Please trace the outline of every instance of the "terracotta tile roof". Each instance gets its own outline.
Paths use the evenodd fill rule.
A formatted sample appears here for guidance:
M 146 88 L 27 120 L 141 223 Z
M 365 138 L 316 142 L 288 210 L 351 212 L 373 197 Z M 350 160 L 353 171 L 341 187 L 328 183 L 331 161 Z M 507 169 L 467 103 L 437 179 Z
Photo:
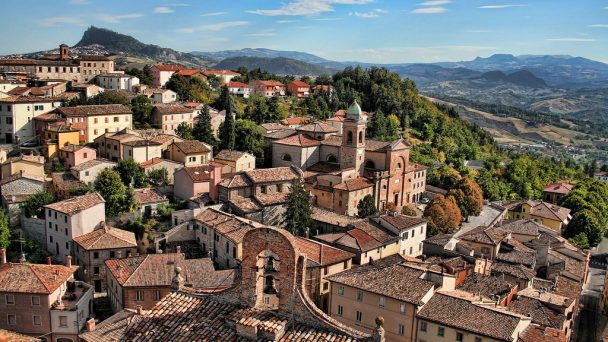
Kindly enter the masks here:
M 362 219 L 351 217 L 352 216 L 341 215 L 331 211 L 316 207 L 313 207 L 312 212 L 312 220 L 328 224 L 334 225 L 345 228 L 355 222 Z
M 338 129 L 333 126 L 320 122 L 312 122 L 314 123 L 306 124 L 295 129 L 300 132 L 313 133 L 334 133 L 338 132 Z
M 501 277 L 493 276 L 488 276 L 477 273 L 472 273 L 464 279 L 464 281 L 457 286 L 457 289 L 467 292 L 473 295 L 479 295 L 487 298 L 492 299 L 494 295 L 498 295 L 502 298 L 505 298 L 518 284 L 511 283 Z
M 206 164 L 207 165 L 194 166 L 186 167 L 182 168 L 179 172 L 185 172 L 188 177 L 194 182 L 206 182 L 210 181 L 211 177 L 211 173 L 213 170 L 214 166 Z
M 393 216 L 391 215 L 381 215 L 380 218 L 381 220 L 385 221 L 400 232 L 422 224 L 427 221 L 423 218 L 409 216 L 398 214 Z
M 185 154 L 195 154 L 206 153 L 211 152 L 210 148 L 204 143 L 197 140 L 186 140 L 179 142 L 172 143 Z
M 276 168 L 259 169 L 251 170 L 244 173 L 253 183 L 274 182 L 282 182 L 291 181 L 301 177 L 292 167 L 274 167 Z
M 318 146 L 322 143 L 319 140 L 313 139 L 308 136 L 304 134 L 299 134 L 282 139 L 274 141 L 274 144 L 277 144 L 293 146 L 308 147 Z
M 452 239 L 452 235 L 450 234 L 439 234 L 428 238 L 423 241 L 423 243 L 427 244 L 431 244 L 443 247 Z
M 579 297 L 582 290 L 582 287 L 580 283 L 574 280 L 568 278 L 564 276 L 558 276 L 556 280 L 555 288 L 553 292 L 554 293 L 562 296 L 567 297 L 573 300 L 578 300 Z
M 248 156 L 246 155 L 252 156 L 252 155 L 246 152 L 239 151 L 233 150 L 222 150 L 213 158 L 216 159 L 230 161 L 236 162 L 237 161 L 244 156 Z
M 551 308 L 542 302 L 536 299 L 524 296 L 517 296 L 517 298 L 510 303 L 509 302 L 508 309 L 522 315 L 531 317 L 533 323 L 548 327 L 561 329 L 565 320 L 565 316 L 558 311 Z
M 61 212 L 67 215 L 72 215 L 84 210 L 88 209 L 96 205 L 101 204 L 105 202 L 101 195 L 96 192 L 92 192 L 81 196 L 74 197 L 69 199 L 54 203 L 46 205 L 43 207 L 53 210 Z
M 320 161 L 314 164 L 307 168 L 307 172 L 316 172 L 324 174 L 328 174 L 332 173 L 339 174 L 341 170 L 341 168 L 339 164 Z
M 266 194 L 259 194 L 254 197 L 257 202 L 263 206 L 266 206 L 282 204 L 286 203 L 288 198 L 289 194 L 288 192 L 276 192 L 278 193 Z
M 0 180 L 0 185 L 4 185 L 20 179 L 27 179 L 35 181 L 42 183 L 45 181 L 44 177 L 33 175 L 26 173 L 16 172 L 18 173 L 15 173 L 10 176 L 4 178 L 4 179 Z M 4 193 L 4 191 L 1 192 Z
M 291 129 L 283 129 L 285 128 L 278 130 L 270 132 L 265 134 L 264 137 L 268 139 L 283 139 L 292 136 L 296 134 L 296 131 Z
M 20 263 L 8 263 L 0 266 L 0 292 L 26 293 L 47 294 L 51 294 L 69 279 L 70 279 L 79 266 L 72 266 L 71 268 L 61 265 L 32 264 Z
M 363 220 L 354 222 L 351 226 L 366 232 L 368 234 L 381 243 L 384 244 L 398 240 L 399 236 L 389 231 L 372 221 L 368 219 L 369 220 Z
M 42 341 L 41 339 L 34 337 L 15 332 L 2 329 L 0 329 L 0 339 L 5 338 L 7 342 L 37 342 Z
M 55 110 L 65 116 L 88 116 L 103 115 L 126 114 L 132 114 L 131 110 L 127 106 L 119 104 L 110 104 L 106 105 L 84 105 L 72 107 L 60 107 Z
M 301 237 L 296 237 L 295 244 L 299 251 L 316 264 L 322 266 L 331 265 L 348 260 L 356 256 L 355 255 L 346 251 L 341 250 L 319 242 Z
M 358 177 L 358 178 L 349 179 L 341 183 L 334 186 L 335 190 L 336 189 L 347 191 L 355 191 L 372 187 L 374 185 L 367 179 L 362 177 Z
M 71 144 L 64 146 L 63 146 L 59 149 L 66 152 L 74 153 L 82 149 L 87 149 L 87 150 L 95 152 L 96 151 L 92 149 L 82 145 L 78 145 Z
M 297 87 L 309 87 L 311 86 L 307 83 L 302 81 L 293 81 L 289 83 L 289 85 L 293 85 Z
M 233 215 L 214 209 L 207 209 L 195 217 L 196 220 L 202 224 L 214 230 L 219 234 L 221 234 L 236 244 L 240 244 L 246 232 L 247 232 L 255 227 L 244 219 L 239 218 Z
M 436 293 L 422 308 L 417 314 L 420 319 L 426 320 L 469 332 L 493 338 L 502 341 L 512 341 L 514 333 L 520 321 L 519 317 L 500 311 L 474 304 L 465 299 L 455 297 L 442 293 Z
M 458 239 L 471 242 L 478 243 L 486 244 L 496 246 L 505 239 L 508 233 L 500 228 L 492 227 L 479 226 L 463 234 L 458 236 Z
M 331 244 L 344 247 L 362 253 L 381 247 L 383 244 L 372 236 L 363 230 L 356 228 L 343 233 L 335 233 L 316 235 L 314 238 Z
M 105 261 L 106 266 L 122 287 L 169 287 L 175 274 L 175 268 L 180 266 L 182 277 L 186 278 L 185 286 L 197 291 L 202 289 L 226 287 L 232 284 L 233 279 L 230 275 L 234 271 L 215 271 L 213 264 L 210 258 L 198 259 L 185 259 L 184 255 L 180 253 L 168 253 L 164 254 L 151 254 L 121 259 L 110 259 Z
M 304 124 L 310 121 L 310 119 L 305 117 L 290 117 L 282 120 L 281 121 L 282 124 L 287 125 L 299 125 Z
M 322 143 L 320 144 L 325 145 L 338 147 L 342 145 L 342 136 L 336 135 L 332 135 L 330 136 L 320 142 Z
M 557 182 L 549 184 L 548 185 L 544 187 L 543 191 L 546 192 L 561 194 L 567 194 L 573 189 L 574 185 L 564 181 L 560 181 L 562 182 Z
M 244 213 L 248 214 L 261 211 L 263 209 L 257 202 L 254 198 L 236 196 L 230 200 L 229 203 Z
M 170 141 L 178 141 L 182 140 L 182 139 L 174 135 L 168 134 L 159 134 L 152 137 L 148 140 L 155 142 L 161 143 L 162 144 L 166 143 Z
M 115 163 L 103 160 L 97 159 L 93 159 L 80 164 L 76 166 L 72 167 L 72 170 L 79 171 L 83 171 L 99 165 L 105 164 L 108 168 L 116 166 L 115 165 Z
M 178 71 L 174 74 L 176 74 L 184 76 L 192 76 L 198 73 L 201 73 L 201 70 L 193 69 L 183 69 Z
M 567 208 L 562 207 L 542 201 L 527 200 L 529 201 L 515 201 L 509 202 L 503 205 L 506 208 L 511 211 L 520 212 L 522 211 L 522 207 L 525 203 L 531 207 L 530 212 L 531 215 L 545 218 L 560 221 L 565 221 L 567 220 L 571 210 Z
M 203 73 L 207 74 L 220 75 L 236 75 L 234 76 L 241 75 L 237 72 L 235 72 L 231 70 L 203 70 Z
M 229 88 L 247 88 L 249 87 L 248 84 L 247 84 L 240 82 L 229 82 L 225 85 Z
M 11 157 L 7 158 L 7 159 L 3 164 L 13 163 L 15 162 L 22 161 L 40 164 L 44 164 L 44 156 L 26 155 L 18 155 L 20 156 Z
M 568 341 L 563 331 L 556 329 L 545 327 L 541 327 L 537 325 L 531 324 L 518 338 L 517 342 L 540 342 L 538 341 L 547 342 L 564 342 Z
M 410 148 L 409 144 L 401 138 L 393 141 L 385 142 L 367 139 L 365 143 L 365 150 L 372 152 L 384 152 L 397 149 L 402 143 L 404 148 Z
M 228 188 L 235 188 L 246 187 L 251 186 L 251 182 L 248 179 L 244 174 L 237 174 L 233 176 L 228 178 L 223 179 L 219 184 L 219 186 L 222 186 Z
M 137 322 L 129 327 L 122 339 L 126 341 L 148 341 L 146 340 L 183 342 L 196 341 L 221 341 L 232 342 L 250 340 L 239 335 L 236 324 L 247 327 L 254 331 L 258 331 L 260 335 L 265 331 L 275 331 L 281 329 L 286 329 L 284 334 L 277 342 L 298 341 L 320 341 L 353 342 L 358 339 L 349 335 L 326 331 L 313 326 L 314 322 L 304 323 L 297 321 L 289 325 L 287 319 L 271 311 L 262 311 L 231 304 L 215 296 L 198 296 L 177 292 L 173 292 L 156 304 L 154 308 Z M 261 336 L 259 340 L 267 340 Z
M 539 228 L 541 225 L 537 223 L 532 220 L 526 219 L 519 219 L 521 220 L 506 221 L 500 226 L 503 230 L 508 231 L 514 234 L 524 235 L 539 236 Z
M 72 238 L 74 239 L 72 240 L 85 250 L 117 249 L 118 248 L 133 248 L 137 247 L 137 244 L 134 233 L 124 230 L 108 226 L 103 221 L 99 228 L 89 233 Z
M 328 122 L 343 122 L 345 121 L 345 117 L 343 116 L 336 116 L 329 118 L 324 121 Z
M 506 240 L 501 244 L 499 252 L 497 253 L 496 260 L 503 261 L 515 264 L 522 264 L 529 267 L 534 267 L 536 262 L 536 251 L 533 249 L 526 246 L 522 243 L 514 238 L 511 238 Z
M 100 55 L 94 55 L 90 54 L 86 55 L 80 55 L 78 58 L 78 60 L 87 61 L 111 61 L 112 59 L 106 56 Z
M 135 189 L 134 191 L 137 202 L 142 205 L 149 204 L 149 203 L 168 202 L 168 199 L 164 196 L 160 194 L 153 189 L 147 188 L 143 188 L 141 189 Z
M 159 64 L 152 66 L 160 71 L 177 71 L 185 69 L 184 67 L 177 65 L 161 65 Z
M 424 272 L 422 271 L 398 264 L 394 264 L 389 266 L 381 265 L 377 265 L 372 263 L 338 273 L 325 278 L 331 282 L 345 285 L 384 296 L 411 303 L 417 305 L 423 304 L 422 300 L 428 293 L 434 289 L 434 283 L 420 278 Z
M 512 276 L 518 279 L 528 280 L 532 280 L 536 276 L 536 272 L 532 269 L 523 265 L 517 264 L 515 265 L 498 261 L 492 262 L 491 268 L 492 274 L 504 274 Z
M 54 112 L 50 112 L 48 113 L 42 114 L 37 116 L 33 118 L 34 120 L 47 121 L 52 121 L 63 120 L 63 119 L 58 113 Z
M 270 123 L 263 123 L 258 126 L 262 127 L 266 132 L 272 131 L 281 130 L 285 129 L 285 126 L 278 123 L 274 123 L 272 122 Z
M 62 173 L 52 173 L 51 177 L 55 188 L 60 191 L 67 191 L 75 189 L 85 188 L 86 184 L 77 179 L 72 173 L 64 172 Z
M 141 316 L 136 314 L 136 312 L 128 310 L 122 310 L 104 320 L 96 325 L 94 330 L 89 332 L 84 332 L 79 335 L 80 339 L 86 342 L 117 342 L 122 341 L 122 336 L 130 324 L 134 324 L 140 320 Z
M 285 86 L 284 84 L 278 81 L 268 80 L 258 80 L 254 82 L 256 82 L 261 85 L 269 87 L 270 86 Z
M 175 164 L 177 166 L 183 166 L 183 164 L 178 162 L 177 162 L 156 157 L 146 161 L 142 162 L 138 165 L 145 169 L 152 166 L 163 163 Z
M 184 106 L 172 104 L 156 104 L 155 106 L 154 104 L 154 109 L 163 115 L 180 114 L 188 114 L 193 113 L 193 109 Z
M 158 146 L 163 144 L 162 143 L 153 141 L 151 140 L 139 139 L 137 140 L 132 140 L 124 142 L 123 145 L 134 147 L 154 146 Z

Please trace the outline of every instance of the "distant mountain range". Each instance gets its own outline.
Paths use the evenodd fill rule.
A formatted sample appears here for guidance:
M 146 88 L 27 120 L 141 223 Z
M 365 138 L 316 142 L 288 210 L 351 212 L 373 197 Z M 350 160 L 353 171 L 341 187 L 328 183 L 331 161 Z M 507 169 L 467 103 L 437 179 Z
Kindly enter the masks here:
M 275 58 L 285 58 L 297 60 L 308 63 L 322 64 L 330 61 L 312 54 L 295 51 L 281 51 L 262 48 L 244 48 L 246 49 L 234 50 L 229 50 L 214 52 L 210 52 L 192 51 L 191 54 L 198 56 L 203 56 L 211 59 L 220 61 L 226 59 L 238 57 L 253 57 L 274 59 Z
M 217 69 L 237 69 L 240 67 L 245 67 L 249 69 L 259 68 L 275 74 L 284 75 L 313 75 L 332 74 L 336 72 L 336 70 L 327 68 L 320 65 L 305 62 L 295 59 L 283 57 L 277 57 L 273 58 L 267 57 L 244 57 L 231 57 L 223 60 L 213 67 Z

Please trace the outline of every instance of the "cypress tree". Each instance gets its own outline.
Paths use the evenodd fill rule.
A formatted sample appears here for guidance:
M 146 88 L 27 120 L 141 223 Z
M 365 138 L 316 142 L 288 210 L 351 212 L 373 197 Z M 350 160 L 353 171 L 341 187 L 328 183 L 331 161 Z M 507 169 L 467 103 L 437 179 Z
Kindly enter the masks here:
M 294 235 L 302 236 L 305 235 L 306 230 L 311 228 L 312 222 L 311 216 L 312 214 L 312 208 L 309 196 L 304 187 L 302 180 L 298 179 L 294 179 L 291 184 L 290 192 L 287 199 L 287 208 L 285 220 L 286 226 L 285 228 Z
M 220 134 L 220 148 L 225 149 L 233 150 L 235 147 L 236 138 L 235 129 L 235 121 L 233 115 L 233 105 L 228 88 L 225 85 L 222 89 L 222 93 L 221 95 L 223 107 L 225 111 L 225 119 L 221 127 Z

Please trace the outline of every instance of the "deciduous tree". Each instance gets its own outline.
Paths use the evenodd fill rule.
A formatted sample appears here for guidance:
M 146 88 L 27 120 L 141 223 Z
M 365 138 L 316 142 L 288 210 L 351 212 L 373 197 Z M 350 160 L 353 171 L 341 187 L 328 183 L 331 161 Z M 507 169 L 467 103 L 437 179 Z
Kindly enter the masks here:
M 362 218 L 366 218 L 371 216 L 375 214 L 377 211 L 377 209 L 375 205 L 373 196 L 368 194 L 369 195 L 364 196 L 359 202 L 357 206 L 358 211 L 357 215 Z

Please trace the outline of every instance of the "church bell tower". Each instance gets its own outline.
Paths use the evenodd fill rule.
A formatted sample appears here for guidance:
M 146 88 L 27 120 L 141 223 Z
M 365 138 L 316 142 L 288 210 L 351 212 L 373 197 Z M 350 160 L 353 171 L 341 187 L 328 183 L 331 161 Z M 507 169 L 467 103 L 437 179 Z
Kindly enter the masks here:
M 365 153 L 365 145 L 367 120 L 362 111 L 356 100 L 347 109 L 343 123 L 343 130 L 341 150 L 341 168 L 355 168 L 357 175 L 361 175 L 362 166 L 364 161 Z

